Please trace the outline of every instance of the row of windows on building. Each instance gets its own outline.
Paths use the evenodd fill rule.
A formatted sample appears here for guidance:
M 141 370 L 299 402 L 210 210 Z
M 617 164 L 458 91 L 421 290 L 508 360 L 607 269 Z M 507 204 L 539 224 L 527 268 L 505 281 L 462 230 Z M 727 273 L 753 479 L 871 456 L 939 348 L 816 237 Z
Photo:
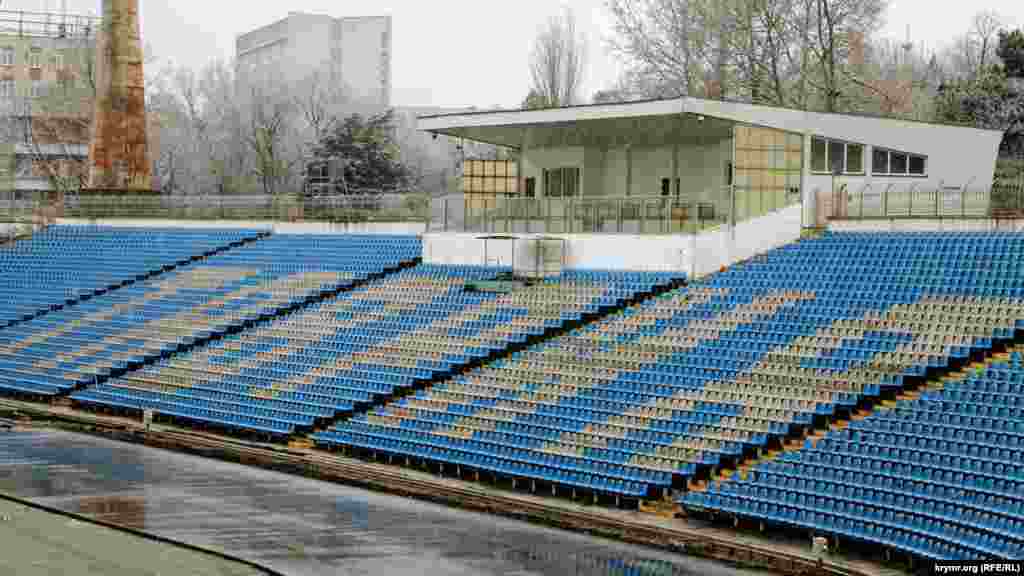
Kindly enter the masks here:
M 28 51 L 27 63 L 29 69 L 42 69 L 44 63 L 43 50 L 39 48 L 33 48 Z M 8 46 L 0 47 L 0 66 L 7 67 L 12 67 L 16 65 L 16 51 L 14 47 Z M 64 69 L 64 54 L 58 52 L 50 55 L 49 60 L 49 66 L 56 70 Z
M 811 171 L 815 173 L 853 175 L 864 175 L 867 171 L 864 145 L 842 141 L 812 138 Z M 872 147 L 870 171 L 872 175 L 883 176 L 915 176 L 924 177 L 927 173 L 927 157 L 878 147 Z
M 60 78 L 56 83 L 35 79 L 31 80 L 29 84 L 30 87 L 28 96 L 31 98 L 40 98 L 46 95 L 51 88 L 55 85 L 67 93 L 75 88 L 75 82 L 73 77 Z M 17 96 L 17 86 L 15 80 L 11 79 L 0 79 L 0 100 L 14 100 Z
M 864 175 L 866 171 L 863 145 L 815 138 L 812 144 L 812 172 L 851 175 Z M 875 147 L 872 149 L 871 174 L 881 176 L 926 176 L 927 157 Z M 580 179 L 578 166 L 565 168 L 547 169 L 542 171 L 544 197 L 573 197 L 579 195 Z M 674 182 L 667 178 L 661 178 L 660 192 L 662 196 L 680 195 L 680 181 L 677 177 Z M 535 183 L 533 178 L 525 178 L 525 193 L 527 197 L 535 197 Z M 732 163 L 727 163 L 726 168 L 726 183 L 732 185 Z

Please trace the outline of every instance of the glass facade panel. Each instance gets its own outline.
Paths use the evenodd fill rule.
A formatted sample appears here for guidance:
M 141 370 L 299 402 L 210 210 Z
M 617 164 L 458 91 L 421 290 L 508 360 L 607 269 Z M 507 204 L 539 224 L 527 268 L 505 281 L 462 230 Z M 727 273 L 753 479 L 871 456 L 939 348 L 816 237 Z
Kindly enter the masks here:
M 845 145 L 841 142 L 829 142 L 829 172 L 834 174 L 838 173 L 842 174 L 845 170 Z
M 814 138 L 812 141 L 812 158 L 811 160 L 813 172 L 828 172 L 827 153 L 827 144 L 825 140 Z
M 874 148 L 872 152 L 872 170 L 873 174 L 881 175 L 888 174 L 889 170 L 889 156 L 888 151 L 876 148 Z
M 757 127 L 737 126 L 734 131 L 735 137 L 735 218 L 737 222 L 760 216 L 785 207 L 800 200 L 800 178 L 803 166 L 803 136 L 782 131 Z M 827 143 L 820 139 L 812 139 L 812 164 L 817 161 L 823 169 L 827 170 Z M 796 191 L 794 201 L 793 187 Z
M 925 175 L 926 171 L 926 158 L 919 156 L 910 156 L 909 163 L 909 173 L 913 175 Z
M 907 173 L 907 155 L 902 153 L 890 152 L 890 174 L 899 175 L 903 175 Z
M 847 144 L 846 149 L 846 172 L 848 173 L 859 174 L 864 172 L 863 165 L 863 146 L 856 144 Z

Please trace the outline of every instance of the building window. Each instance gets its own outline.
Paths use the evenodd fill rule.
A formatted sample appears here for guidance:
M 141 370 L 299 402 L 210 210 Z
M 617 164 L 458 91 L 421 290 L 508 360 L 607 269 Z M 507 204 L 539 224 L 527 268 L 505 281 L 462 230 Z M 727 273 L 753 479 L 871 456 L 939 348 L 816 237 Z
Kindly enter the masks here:
M 529 177 L 525 179 L 525 196 L 529 198 L 535 198 L 536 180 L 534 177 Z
M 814 138 L 812 141 L 812 161 L 811 163 L 813 172 L 828 172 L 827 152 L 828 148 L 825 140 Z
M 564 167 L 566 168 L 546 169 L 543 172 L 545 197 L 571 197 L 579 195 L 579 167 Z
M 42 53 L 40 49 L 31 49 L 29 56 L 29 67 L 33 69 L 40 69 L 42 66 Z
M 42 81 L 34 78 L 31 82 L 31 89 L 30 96 L 33 98 L 40 98 L 43 94 L 43 86 Z
M 889 173 L 889 156 L 888 151 L 874 147 L 872 155 L 872 173 L 878 175 L 885 175 Z
M 907 155 L 902 153 L 890 153 L 890 173 L 899 175 L 907 173 Z
M 864 173 L 863 158 L 863 145 L 833 140 L 828 140 L 820 138 L 812 138 L 812 172 L 830 174 L 848 174 L 855 175 Z
M 670 189 L 671 184 L 669 178 L 661 178 L 661 196 L 665 197 L 669 196 L 671 192 Z
M 56 53 L 52 58 L 52 62 L 54 70 L 59 72 L 64 69 L 64 53 Z
M 864 172 L 863 155 L 863 146 L 855 144 L 846 144 L 846 173 L 863 174 Z
M 14 66 L 14 59 L 15 51 L 13 47 L 2 47 L 0 50 L 0 66 Z
M 875 147 L 872 154 L 872 171 L 873 175 L 890 176 L 926 176 L 927 157 L 923 156 L 888 150 Z
M 13 79 L 4 79 L 0 81 L 0 99 L 7 100 L 12 100 L 14 97 L 15 88 L 15 84 Z
M 925 157 L 912 155 L 909 158 L 909 175 L 918 175 L 922 176 L 926 174 L 926 161 Z

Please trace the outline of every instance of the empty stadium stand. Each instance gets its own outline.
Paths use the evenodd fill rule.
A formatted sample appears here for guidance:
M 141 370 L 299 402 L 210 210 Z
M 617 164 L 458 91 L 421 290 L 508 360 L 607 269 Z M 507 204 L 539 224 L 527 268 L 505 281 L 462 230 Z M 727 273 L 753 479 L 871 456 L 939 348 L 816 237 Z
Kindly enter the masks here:
M 890 547 L 925 559 L 1024 558 L 1024 369 L 1018 344 L 1024 336 L 1024 233 L 828 233 L 796 242 L 686 286 L 670 274 L 568 270 L 556 277 L 498 292 L 471 290 L 507 269 L 421 264 L 419 238 L 392 236 L 319 236 L 181 231 L 103 241 L 81 231 L 85 248 L 75 248 L 88 273 L 74 275 L 75 257 L 49 253 L 80 232 L 53 227 L 53 241 L 0 251 L 0 266 L 40 288 L 30 295 L 3 279 L 0 311 L 0 390 L 69 397 L 82 405 L 153 411 L 197 423 L 284 437 L 303 435 L 322 448 L 344 447 L 487 472 L 551 491 L 632 500 L 674 501 L 692 513 L 712 512 Z M 948 376 L 1009 347 L 1009 352 L 955 378 Z M 182 251 L 146 246 L 179 238 Z
M 467 285 L 502 271 L 480 267 L 419 265 L 214 343 L 188 355 L 165 359 L 157 364 L 76 394 L 72 398 L 136 409 L 152 408 L 162 413 L 199 421 L 283 435 L 309 430 L 332 419 L 384 402 L 396 393 L 437 380 L 468 366 L 606 308 L 622 305 L 623 301 L 671 280 L 668 275 L 585 272 L 573 272 L 504 294 L 466 291 Z M 328 442 L 334 437 L 327 432 L 318 436 Z
M 926 391 L 919 399 L 902 398 L 893 410 L 882 409 L 830 432 L 821 440 L 808 439 L 803 450 L 787 451 L 736 474 L 727 473 L 709 483 L 706 490 L 692 490 L 679 499 L 689 510 L 713 510 L 894 547 L 924 558 L 951 559 L 1024 556 L 1024 526 L 1017 515 L 1024 492 L 1024 449 L 1020 437 L 1022 412 L 1019 352 L 1014 353 L 1012 361 L 940 391 Z M 1001 343 L 1020 338 L 1024 323 L 1024 234 L 907 234 L 834 234 L 782 250 L 819 264 L 822 278 L 789 279 L 823 297 L 831 289 L 847 295 L 830 312 L 836 317 L 829 329 L 819 331 L 774 372 L 787 375 L 788 383 L 819 390 L 821 377 L 858 394 L 874 383 L 899 390 L 902 383 L 919 383 L 939 368 L 965 362 L 976 350 L 995 351 Z M 771 286 L 784 280 L 755 271 L 751 283 Z M 745 273 L 739 269 L 719 276 L 711 284 L 723 285 Z M 768 257 L 765 263 L 787 259 L 782 253 Z
M 44 231 L 13 243 L 0 249 L 0 328 L 28 320 L 39 315 L 146 278 L 192 261 L 256 239 L 265 233 L 254 230 L 195 230 L 175 228 L 131 228 L 100 226 L 50 226 Z
M 95 383 L 232 332 L 256 320 L 274 317 L 320 298 L 357 285 L 404 265 L 412 265 L 420 253 L 419 239 L 409 236 L 308 236 L 274 235 L 196 260 L 170 272 L 12 326 L 0 331 L 0 387 L 27 393 L 52 395 Z M 194 233 L 201 242 L 205 234 Z M 87 400 L 88 394 L 76 398 Z
M 924 390 L 917 398 L 904 398 L 816 439 L 807 438 L 803 449 L 785 452 L 718 486 L 712 483 L 707 492 L 692 492 L 683 499 L 686 504 L 894 547 L 931 559 L 1024 558 L 1024 377 L 1020 347 L 1008 355 L 1008 360 L 990 365 L 986 370 Z
M 463 466 L 574 489 L 638 498 L 667 493 L 708 468 L 737 462 L 780 436 L 856 406 L 865 397 L 875 397 L 993 346 L 993 339 L 1011 338 L 1023 320 L 1019 235 L 880 234 L 830 234 L 770 252 L 767 256 L 573 332 L 346 421 L 313 438 Z

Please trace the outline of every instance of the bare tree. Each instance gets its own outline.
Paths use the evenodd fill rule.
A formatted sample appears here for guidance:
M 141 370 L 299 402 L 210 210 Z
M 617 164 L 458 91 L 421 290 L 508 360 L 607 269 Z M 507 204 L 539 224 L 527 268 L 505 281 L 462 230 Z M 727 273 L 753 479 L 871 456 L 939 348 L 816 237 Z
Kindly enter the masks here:
M 636 87 L 655 95 L 695 95 L 696 79 L 702 75 L 701 57 L 703 44 L 697 22 L 697 13 L 690 0 L 608 0 L 607 8 L 612 18 L 614 35 L 609 42 L 609 47 L 631 65 L 633 78 L 630 83 Z
M 783 106 L 798 100 L 790 95 L 790 81 L 799 75 L 799 65 L 795 59 L 795 53 L 799 51 L 797 43 L 801 3 L 797 0 L 741 0 L 726 5 L 731 12 L 729 16 L 731 28 L 725 38 L 731 47 L 731 63 L 735 71 L 736 93 L 752 102 Z
M 1005 27 L 1005 20 L 995 12 L 989 11 L 983 11 L 976 14 L 972 20 L 970 32 L 977 46 L 978 54 L 978 70 L 984 70 L 991 61 L 991 57 L 995 51 L 998 41 L 998 32 Z
M 535 40 L 530 64 L 531 80 L 531 94 L 536 95 L 530 104 L 534 106 L 557 107 L 577 104 L 580 100 L 579 91 L 583 80 L 584 62 L 586 47 L 586 39 L 577 34 L 575 18 L 570 9 L 566 8 L 562 16 L 550 18 Z
M 233 66 L 223 61 L 217 60 L 204 67 L 200 80 L 200 90 L 204 104 L 204 113 L 208 119 L 210 139 L 209 171 L 213 188 L 220 195 L 239 191 L 244 188 L 248 175 L 246 144 L 242 108 L 238 102 L 236 77 Z
M 288 138 L 295 106 L 279 86 L 265 83 L 250 86 L 247 115 L 245 141 L 253 154 L 254 164 L 252 168 L 260 183 L 265 194 L 271 195 L 280 191 L 280 185 L 286 183 L 297 160 L 293 155 Z
M 858 35 L 863 38 L 878 28 L 885 8 L 884 0 L 815 0 L 815 23 L 810 44 L 810 51 L 813 57 L 815 73 L 807 79 L 818 93 L 824 112 L 839 112 L 844 98 L 844 88 L 852 79 L 847 66 L 851 39 Z
M 297 111 L 301 116 L 310 132 L 309 136 L 313 142 L 319 142 L 323 135 L 329 131 L 337 121 L 342 105 L 349 100 L 345 90 L 337 87 L 324 78 L 322 71 L 318 70 L 308 76 L 298 84 L 293 100 Z

